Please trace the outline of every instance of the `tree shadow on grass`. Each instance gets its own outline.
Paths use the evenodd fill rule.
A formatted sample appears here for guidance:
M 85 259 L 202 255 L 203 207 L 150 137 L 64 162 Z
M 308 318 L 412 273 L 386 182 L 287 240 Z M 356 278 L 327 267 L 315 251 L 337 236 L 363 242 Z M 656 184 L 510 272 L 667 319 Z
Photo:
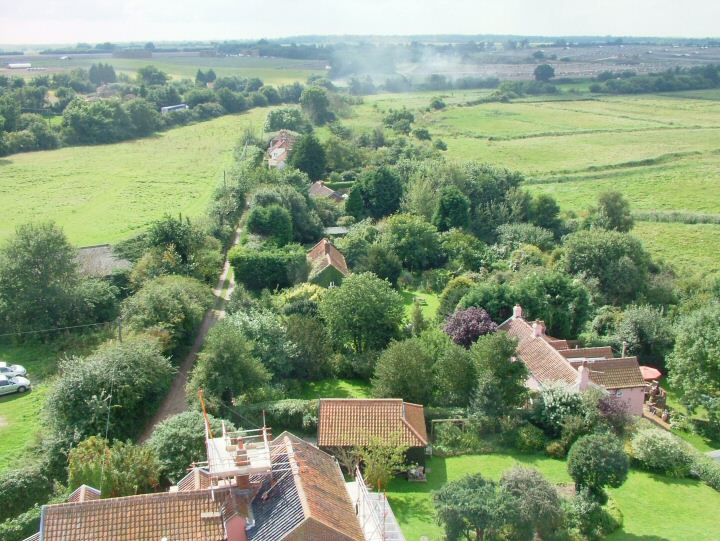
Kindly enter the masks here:
M 7 165 L 13 164 L 11 160 L 1 159 L 0 160 L 0 166 Z
M 389 487 L 389 491 L 398 495 L 409 494 L 428 494 L 433 491 L 437 490 L 447 483 L 447 470 L 445 458 L 441 457 L 432 457 L 426 461 L 426 467 L 430 470 L 427 474 L 427 482 L 411 482 L 404 478 L 397 478 L 392 481 Z
M 622 528 L 616 532 L 608 537 L 608 541 L 669 541 L 667 538 L 655 535 L 638 535 L 626 532 Z

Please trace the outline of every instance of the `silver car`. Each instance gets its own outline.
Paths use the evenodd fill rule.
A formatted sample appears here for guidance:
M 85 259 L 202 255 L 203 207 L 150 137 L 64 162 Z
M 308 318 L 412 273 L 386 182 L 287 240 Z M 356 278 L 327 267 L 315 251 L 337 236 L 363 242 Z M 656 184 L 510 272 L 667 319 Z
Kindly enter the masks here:
M 0 396 L 3 395 L 15 393 L 23 393 L 32 388 L 30 381 L 26 378 L 21 376 L 17 376 L 10 378 L 0 375 Z
M 25 368 L 21 365 L 15 364 L 8 365 L 6 362 L 0 361 L 0 376 L 5 376 L 9 378 L 17 376 L 26 376 L 27 372 Z

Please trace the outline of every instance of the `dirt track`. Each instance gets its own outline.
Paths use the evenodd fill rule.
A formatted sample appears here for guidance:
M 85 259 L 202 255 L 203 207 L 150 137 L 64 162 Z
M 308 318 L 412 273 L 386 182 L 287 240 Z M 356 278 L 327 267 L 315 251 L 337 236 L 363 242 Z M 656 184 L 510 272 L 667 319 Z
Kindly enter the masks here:
M 225 306 L 235 286 L 235 281 L 231 277 L 226 289 L 224 286 L 230 272 L 230 264 L 226 257 L 223 269 L 213 290 L 216 300 L 214 306 L 206 312 L 195 339 L 194 343 L 179 367 L 168 393 L 158 410 L 148 424 L 139 439 L 140 443 L 145 442 L 150 436 L 156 425 L 162 421 L 172 416 L 188 409 L 188 404 L 185 389 L 190 373 L 200 350 L 209 331 L 217 321 L 225 316 Z M 241 229 L 237 229 L 232 245 L 238 244 Z

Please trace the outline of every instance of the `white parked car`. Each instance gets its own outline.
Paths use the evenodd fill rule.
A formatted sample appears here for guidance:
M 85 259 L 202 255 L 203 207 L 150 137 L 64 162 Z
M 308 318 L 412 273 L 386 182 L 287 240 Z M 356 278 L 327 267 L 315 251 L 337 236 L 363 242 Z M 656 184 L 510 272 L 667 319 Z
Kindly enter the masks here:
M 10 378 L 0 375 L 0 396 L 3 395 L 15 393 L 23 393 L 31 389 L 31 382 L 26 378 L 21 376 L 17 376 Z
M 16 364 L 8 365 L 5 361 L 0 361 L 0 376 L 5 376 L 9 378 L 16 376 L 27 376 L 27 371 L 23 366 Z

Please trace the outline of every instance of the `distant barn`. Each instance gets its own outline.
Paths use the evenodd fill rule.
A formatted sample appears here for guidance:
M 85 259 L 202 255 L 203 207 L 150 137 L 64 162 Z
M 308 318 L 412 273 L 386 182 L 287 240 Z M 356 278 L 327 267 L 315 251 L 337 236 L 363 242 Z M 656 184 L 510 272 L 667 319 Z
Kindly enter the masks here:
M 170 106 L 162 107 L 161 110 L 161 114 L 166 114 L 172 112 L 189 109 L 188 105 L 183 103 L 179 104 Z

